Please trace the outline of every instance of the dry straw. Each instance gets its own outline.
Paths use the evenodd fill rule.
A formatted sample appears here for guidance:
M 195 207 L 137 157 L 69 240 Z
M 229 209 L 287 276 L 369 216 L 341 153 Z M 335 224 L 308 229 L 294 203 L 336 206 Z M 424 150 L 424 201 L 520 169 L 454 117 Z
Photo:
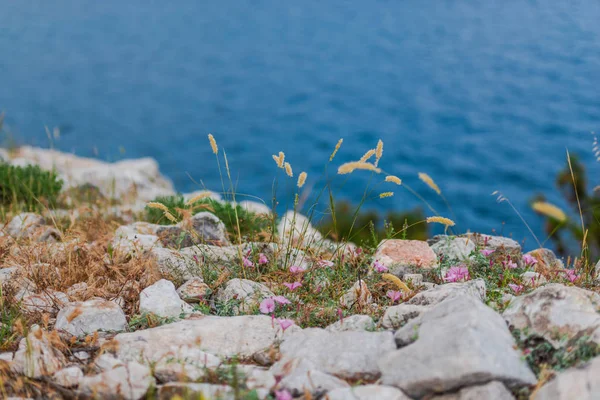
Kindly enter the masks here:
M 402 183 L 401 179 L 395 176 L 391 175 L 388 175 L 385 180 L 386 182 L 390 182 L 394 183 L 398 185 L 401 185 Z
M 392 197 L 395 194 L 392 192 L 384 192 L 380 194 L 379 197 L 382 198 Z
M 383 279 L 392 283 L 398 287 L 396 288 L 398 288 L 406 292 L 406 293 L 410 293 L 411 291 L 409 287 L 397 277 L 394 275 L 387 273 L 381 274 Z
M 451 219 L 439 216 L 435 216 L 433 217 L 429 217 L 426 219 L 427 223 L 438 223 L 447 226 L 447 227 L 456 225 L 455 224 L 455 222 Z
M 146 204 L 148 208 L 159 209 L 163 211 L 164 212 L 169 212 L 169 209 L 164 204 L 156 202 L 150 202 Z
M 307 178 L 307 173 L 305 172 L 303 172 L 299 175 L 297 184 L 298 188 L 302 188 L 303 187 L 305 183 Z
M 418 175 L 420 180 L 424 182 L 426 184 L 439 195 L 441 194 L 441 190 L 438 186 L 428 174 L 421 172 Z
M 382 171 L 372 164 L 364 162 L 356 161 L 354 162 L 349 162 L 342 165 L 338 168 L 338 174 L 347 174 L 351 173 L 356 170 L 365 170 L 372 171 L 378 173 Z
M 285 169 L 286 173 L 289 177 L 293 177 L 293 173 L 291 165 L 290 166 L 289 162 L 286 162 L 285 165 Z
M 343 142 L 343 139 L 339 139 L 339 140 L 336 145 L 334 150 L 331 155 L 329 161 L 332 161 L 335 156 L 337 153 Z
M 213 135 L 212 134 L 208 134 L 208 138 L 213 152 L 215 155 L 218 154 L 218 147 Z
M 558 207 L 550 203 L 546 202 L 533 202 L 532 207 L 536 212 L 554 219 L 560 222 L 563 222 L 567 220 L 566 214 Z
M 208 197 L 210 197 L 211 193 L 207 191 L 208 192 L 203 192 L 189 199 L 186 203 L 187 207 L 188 206 L 192 205 L 198 201 Z

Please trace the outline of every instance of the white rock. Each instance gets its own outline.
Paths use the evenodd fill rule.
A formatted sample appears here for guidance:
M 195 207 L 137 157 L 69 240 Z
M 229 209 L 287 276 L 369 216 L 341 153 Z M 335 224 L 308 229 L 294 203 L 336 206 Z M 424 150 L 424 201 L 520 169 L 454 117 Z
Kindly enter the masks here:
M 514 397 L 508 389 L 500 382 L 493 381 L 488 384 L 463 388 L 457 392 L 432 397 L 431 400 L 477 400 L 481 399 L 506 400 L 514 400 Z
M 28 335 L 20 341 L 18 349 L 11 364 L 11 369 L 17 373 L 24 375 L 31 378 L 39 378 L 43 376 L 51 375 L 64 366 L 66 362 L 65 356 L 57 349 L 53 347 L 49 335 L 36 325 L 32 326 Z
M 239 206 L 248 211 L 259 215 L 271 215 L 272 212 L 270 207 L 263 203 L 256 202 L 256 201 L 245 200 L 240 202 L 239 201 Z
M 276 388 L 278 390 L 287 389 L 294 397 L 304 395 L 305 391 L 309 391 L 313 396 L 318 397 L 327 392 L 336 389 L 349 387 L 348 383 L 334 376 L 318 370 L 312 362 L 303 358 L 297 358 L 295 359 L 280 361 L 272 366 L 271 371 L 279 382 Z
M 219 193 L 208 190 L 199 190 L 192 192 L 183 194 L 184 199 L 186 202 L 195 197 L 201 195 L 206 195 L 205 199 L 211 199 L 219 202 L 223 202 L 223 198 L 222 197 Z
M 326 397 L 329 400 L 412 400 L 400 390 L 391 386 L 375 385 L 366 385 L 364 386 L 357 386 L 350 388 L 345 388 L 335 389 L 327 393 Z
M 585 365 L 568 369 L 564 372 L 558 373 L 557 377 L 544 385 L 532 398 L 534 400 L 569 400 L 573 399 L 580 400 L 597 400 L 600 392 L 600 381 L 598 377 L 600 373 L 600 357 L 596 357 Z
M 280 346 L 281 362 L 298 358 L 303 358 L 313 363 L 318 370 L 346 379 L 375 379 L 381 374 L 377 363 L 378 359 L 387 353 L 396 350 L 392 332 L 375 332 L 355 331 L 331 332 L 316 328 L 308 328 L 286 337 Z
M 433 238 L 433 240 L 437 240 L 431 245 L 431 247 L 438 257 L 442 257 L 447 261 L 463 261 L 468 260 L 471 254 L 476 248 L 475 242 L 466 237 L 453 237 L 444 235 L 440 235 Z
M 288 247 L 294 244 L 304 248 L 319 246 L 323 239 L 322 234 L 314 228 L 307 217 L 293 211 L 287 211 L 282 217 L 277 226 L 278 233 L 285 247 Z
M 422 285 L 423 281 L 423 275 L 421 274 L 404 274 L 403 278 L 405 282 L 405 283 L 410 284 L 413 289 L 417 288 Z
M 522 281 L 525 286 L 534 287 L 545 285 L 547 282 L 546 278 L 541 274 L 537 272 L 531 271 L 525 271 L 521 276 Z
M 110 353 L 103 353 L 97 357 L 94 361 L 92 365 L 92 369 L 97 373 L 99 373 L 111 370 L 118 366 L 122 366 L 125 364 L 120 360 L 119 360 Z
M 396 343 L 401 349 L 389 353 L 379 360 L 379 367 L 382 373 L 382 383 L 398 387 L 410 396 L 419 397 L 456 390 L 466 386 L 481 384 L 496 380 L 512 386 L 523 386 L 535 384 L 536 379 L 519 352 L 515 351 L 516 344 L 501 316 L 472 296 L 464 295 L 446 300 L 410 321 L 395 334 Z
M 154 284 L 144 289 L 140 294 L 140 313 L 151 313 L 161 317 L 169 318 L 170 317 L 178 317 L 182 314 L 188 314 L 193 311 L 192 307 L 180 299 L 172 282 L 162 279 Z
M 2 361 L 11 362 L 13 359 L 13 353 L 11 352 L 2 352 L 4 353 L 0 353 L 0 361 Z
M 352 308 L 352 307 L 360 309 L 366 307 L 372 303 L 372 297 L 371 293 L 366 284 L 363 280 L 355 282 L 353 286 L 340 298 L 340 306 L 347 308 Z
M 69 388 L 75 387 L 79 385 L 79 381 L 83 378 L 84 375 L 81 369 L 77 366 L 72 366 L 60 370 L 55 373 L 52 378 L 55 383 L 59 385 L 64 387 Z
M 152 233 L 144 234 L 138 232 L 136 228 L 130 225 L 120 227 L 115 231 L 115 235 L 111 245 L 115 252 L 122 254 L 141 254 L 156 247 L 163 247 L 158 236 Z
M 96 375 L 83 377 L 80 381 L 79 389 L 85 395 L 100 398 L 106 398 L 132 400 L 137 400 L 143 397 L 151 386 L 155 385 L 155 381 L 151 374 L 150 368 L 135 362 L 129 362 L 124 365 L 120 365 Z
M 255 354 L 269 349 L 279 343 L 282 338 L 301 328 L 295 327 L 289 327 L 284 333 L 277 323 L 273 324 L 270 316 L 260 315 L 247 316 L 227 317 L 206 316 L 192 317 L 182 321 L 134 332 L 117 334 L 114 340 L 117 347 L 117 358 L 125 361 L 146 359 L 150 362 L 155 362 L 171 353 L 177 354 L 190 348 L 196 348 L 222 358 L 237 356 L 243 359 L 249 359 Z
M 565 346 L 568 341 L 584 333 L 595 343 L 600 344 L 600 315 L 597 311 L 600 307 L 600 297 L 597 293 L 576 287 L 553 283 L 539 288 L 528 294 L 514 298 L 504 312 L 503 317 L 512 327 L 522 330 L 526 329 L 529 335 L 535 334 L 544 338 L 556 347 Z
M 22 299 L 20 305 L 23 310 L 30 313 L 43 313 L 56 314 L 60 308 L 64 307 L 69 301 L 69 299 L 67 295 L 61 292 L 50 289 L 48 289 L 39 294 L 27 294 Z
M 188 280 L 202 275 L 202 268 L 203 263 L 199 257 L 185 252 L 159 247 L 155 247 L 149 251 L 150 258 L 153 264 L 164 277 L 170 277 L 182 281 Z
M 218 357 L 195 348 L 185 348 L 185 351 L 173 352 L 165 355 L 158 361 L 153 366 L 154 375 L 161 383 L 185 380 L 186 381 L 197 381 L 205 376 L 208 371 L 217 369 L 221 365 L 221 361 Z
M 100 299 L 94 299 L 83 302 L 78 302 L 70 303 L 59 312 L 56 320 L 55 329 L 67 332 L 74 336 L 84 336 L 100 330 L 105 331 L 122 331 L 126 330 L 128 326 L 125 314 L 121 308 L 113 302 Z
M 345 317 L 338 321 L 324 328 L 328 331 L 332 332 L 353 331 L 372 331 L 376 328 L 375 324 L 373 320 L 370 316 L 366 315 L 354 315 Z
M 269 390 L 269 391 L 274 388 L 277 382 L 274 375 L 270 370 L 250 365 L 249 366 L 241 365 L 237 368 L 246 367 L 242 370 L 244 374 L 246 379 L 246 385 L 250 390 L 262 388 Z
M 274 296 L 273 292 L 263 284 L 249 280 L 236 278 L 228 281 L 224 288 L 219 290 L 215 298 L 216 302 L 222 306 L 230 303 L 234 314 L 249 313 L 255 310 L 263 299 Z
M 199 277 L 195 277 L 188 280 L 181 286 L 176 290 L 181 299 L 189 303 L 196 303 L 206 298 L 210 295 L 211 291 L 208 285 L 204 283 L 203 279 Z
M 22 213 L 15 216 L 5 228 L 6 232 L 11 236 L 15 238 L 23 238 L 29 236 L 38 228 L 45 225 L 45 221 L 43 217 L 37 214 L 33 213 Z

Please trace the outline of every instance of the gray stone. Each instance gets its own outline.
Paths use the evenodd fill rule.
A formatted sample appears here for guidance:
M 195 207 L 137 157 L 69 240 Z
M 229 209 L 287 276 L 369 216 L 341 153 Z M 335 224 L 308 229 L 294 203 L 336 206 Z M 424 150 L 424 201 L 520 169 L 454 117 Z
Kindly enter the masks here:
M 285 361 L 297 358 L 303 358 L 313 363 L 318 370 L 346 379 L 375 379 L 381 374 L 377 362 L 380 357 L 396 349 L 392 332 L 373 332 L 355 331 L 331 332 L 317 328 L 305 329 L 287 337 L 280 346 L 281 360 Z
M 50 289 L 46 289 L 46 290 L 38 294 L 33 293 L 24 295 L 21 300 L 20 306 L 25 312 L 32 313 L 47 313 L 53 315 L 57 313 L 59 309 L 65 306 L 69 301 L 69 297 L 64 293 Z
M 172 282 L 162 279 L 146 288 L 140 293 L 140 304 L 139 308 L 141 313 L 151 313 L 161 317 L 170 318 L 178 318 L 182 314 L 188 314 L 193 311 L 192 307 L 180 299 Z
M 547 383 L 538 391 L 532 397 L 533 400 L 569 400 L 573 399 L 580 400 L 598 400 L 600 392 L 600 381 L 598 377 L 600 373 L 600 357 L 596 357 L 587 364 L 580 366 L 571 368 L 559 373 L 554 379 Z
M 39 228 L 45 225 L 46 222 L 42 216 L 34 213 L 22 213 L 15 216 L 5 228 L 6 233 L 11 236 L 18 239 L 23 238 L 30 236 Z
M 464 295 L 458 297 L 450 298 L 410 321 L 396 333 L 396 344 L 401 348 L 383 357 L 379 363 L 382 374 L 382 383 L 400 388 L 410 396 L 417 397 L 457 390 L 466 386 L 483 384 L 493 380 L 501 381 L 510 386 L 522 386 L 535 384 L 536 378 L 515 348 L 515 343 L 501 316 L 472 296 Z
M 278 232 L 284 247 L 297 247 L 302 248 L 319 247 L 323 239 L 322 234 L 316 229 L 312 225 L 308 217 L 293 211 L 287 211 L 282 217 L 277 226 Z
M 326 398 L 329 400 L 412 400 L 400 390 L 394 387 L 390 386 L 376 385 L 371 385 L 357 386 L 350 388 L 343 388 L 335 389 L 327 393 Z
M 179 281 L 185 281 L 193 278 L 202 276 L 202 268 L 203 262 L 195 255 L 180 251 L 158 247 L 154 247 L 149 252 L 149 257 L 154 267 L 161 273 L 163 277 L 175 279 Z
M 185 351 L 175 352 L 171 352 L 163 357 L 155 363 L 153 369 L 154 375 L 161 383 L 177 381 L 197 381 L 205 376 L 209 370 L 215 370 L 221 365 L 221 361 L 218 357 L 195 348 L 185 348 Z
M 560 270 L 564 269 L 564 265 L 563 261 L 558 258 L 552 250 L 544 248 L 540 248 L 531 251 L 526 254 L 536 258 L 538 262 L 534 266 L 536 271 L 551 271 Z
M 2 352 L 4 353 L 0 353 L 0 361 L 10 362 L 13 360 L 13 356 L 14 357 L 12 352 Z
M 53 375 L 52 380 L 57 384 L 63 387 L 70 388 L 78 386 L 80 381 L 84 375 L 80 367 L 76 366 L 71 366 L 58 371 Z
M 277 390 L 288 390 L 294 397 L 302 395 L 307 391 L 317 398 L 325 393 L 338 388 L 346 388 L 350 387 L 348 383 L 334 376 L 321 371 L 310 361 L 303 358 L 283 360 L 273 365 L 271 371 L 279 382 L 276 387 Z
M 457 392 L 432 397 L 431 400 L 487 400 L 485 399 L 494 400 L 514 400 L 514 397 L 508 389 L 500 382 L 493 381 L 488 384 L 463 388 Z
M 180 225 L 183 229 L 191 233 L 194 244 L 199 242 L 220 245 L 227 245 L 230 243 L 228 238 L 226 229 L 224 224 L 220 219 L 210 212 L 201 212 L 196 214 L 188 221 L 181 222 Z
M 53 347 L 50 337 L 38 325 L 32 326 L 28 335 L 19 342 L 19 346 L 11 364 L 11 369 L 15 372 L 31 378 L 39 378 L 43 376 L 48 376 L 53 374 L 64 366 L 66 362 L 65 356 L 57 349 Z
M 80 381 L 79 388 L 84 395 L 96 398 L 111 399 L 137 400 L 143 397 L 151 386 L 155 385 L 155 380 L 152 376 L 150 368 L 135 362 L 129 362 L 107 370 L 96 375 L 83 377 Z
M 148 227 L 148 233 L 140 233 L 146 231 L 140 228 L 140 223 L 136 223 L 134 224 L 119 227 L 116 231 L 111 245 L 115 252 L 119 254 L 133 255 L 142 254 L 156 247 L 162 247 L 159 237 L 155 233 L 152 227 Z M 142 226 L 152 225 L 150 224 L 146 224 Z
M 535 334 L 542 337 L 548 341 L 555 347 L 561 347 L 567 345 L 568 341 L 584 334 L 594 342 L 600 344 L 600 315 L 597 311 L 600 307 L 600 297 L 597 293 L 576 287 L 553 283 L 539 288 L 528 294 L 516 297 L 511 302 L 503 314 L 504 319 L 513 327 L 522 330 L 526 329 L 528 334 Z
M 211 292 L 209 286 L 200 277 L 196 277 L 188 280 L 180 287 L 176 290 L 181 299 L 189 303 L 196 303 L 204 299 L 207 299 Z
M 122 331 L 126 330 L 128 326 L 125 314 L 121 308 L 113 302 L 97 298 L 87 301 L 70 303 L 66 306 L 58 313 L 55 326 L 56 330 L 63 331 L 75 336 L 85 336 L 100 330 L 105 331 Z
M 423 275 L 421 274 L 404 274 L 403 278 L 405 282 L 411 286 L 411 288 L 417 288 L 422 285 L 423 281 Z
M 226 283 L 225 287 L 219 290 L 215 298 L 216 302 L 222 305 L 228 304 L 232 304 L 233 313 L 237 315 L 241 313 L 250 313 L 256 310 L 263 299 L 274 296 L 274 293 L 267 287 L 260 283 L 245 279 L 240 279 L 236 278 L 230 280 Z
M 525 286 L 534 287 L 545 285 L 547 282 L 546 278 L 541 274 L 537 272 L 531 271 L 527 271 L 520 275 L 522 276 L 521 277 L 522 281 Z
M 117 346 L 116 354 L 118 359 L 125 361 L 134 360 L 134 361 L 145 360 L 149 362 L 155 362 L 167 356 L 174 354 L 181 354 L 191 348 L 196 348 L 222 358 L 237 356 L 242 359 L 249 359 L 256 353 L 267 350 L 279 343 L 282 338 L 300 329 L 294 326 L 289 328 L 284 332 L 277 323 L 274 324 L 269 316 L 261 315 L 230 317 L 204 316 L 194 317 L 178 322 L 129 333 L 122 333 L 115 336 L 114 341 Z
M 161 400 L 170 400 L 177 396 L 186 399 L 208 399 L 231 400 L 235 398 L 233 389 L 230 386 L 205 383 L 170 383 L 158 386 L 158 398 Z
M 363 280 L 355 282 L 353 286 L 340 298 L 340 306 L 347 308 L 362 309 L 366 307 L 372 303 L 372 297 L 371 293 L 366 284 Z
M 461 237 L 468 238 L 474 242 L 478 248 L 493 250 L 495 251 L 488 257 L 496 262 L 508 261 L 509 257 L 512 262 L 518 263 L 519 267 L 523 267 L 522 254 L 521 247 L 518 242 L 512 239 L 500 236 L 493 236 L 476 233 L 470 233 L 459 236 Z
M 442 258 L 446 261 L 465 261 L 469 259 L 471 254 L 475 251 L 476 247 L 475 243 L 467 237 L 455 237 L 444 235 L 438 235 L 433 243 L 430 243 L 432 249 L 436 254 L 437 256 Z
M 395 306 L 391 306 L 387 308 L 382 319 L 382 327 L 386 329 L 397 329 L 404 325 L 410 320 L 417 317 L 424 312 L 430 309 L 430 306 L 416 305 L 404 303 Z
M 374 331 L 376 327 L 374 322 L 371 316 L 367 315 L 354 315 L 345 317 L 338 321 L 326 327 L 325 329 L 330 332 L 355 331 Z

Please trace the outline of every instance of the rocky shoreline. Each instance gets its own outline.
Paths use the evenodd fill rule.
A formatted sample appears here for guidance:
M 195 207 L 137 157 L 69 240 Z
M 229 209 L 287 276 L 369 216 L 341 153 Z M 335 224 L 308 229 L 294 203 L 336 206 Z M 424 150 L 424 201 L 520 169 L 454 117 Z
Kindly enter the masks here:
M 201 211 L 173 225 L 159 225 L 137 220 L 139 214 L 155 197 L 175 194 L 174 188 L 152 159 L 132 160 L 111 164 L 47 150 L 26 147 L 1 156 L 13 165 L 35 164 L 58 171 L 67 189 L 93 184 L 105 198 L 120 199 L 119 204 L 95 209 L 91 206 L 8 216 L 0 237 L 3 319 L 14 310 L 13 326 L 1 325 L 0 393 L 7 398 L 218 399 L 440 399 L 594 399 L 600 391 L 595 374 L 600 371 L 600 297 L 596 287 L 581 288 L 572 284 L 578 280 L 550 250 L 538 249 L 523 255 L 520 244 L 508 238 L 473 234 L 433 237 L 429 242 L 393 239 L 380 243 L 370 254 L 351 243 L 337 243 L 323 237 L 301 213 L 288 212 L 276 221 L 278 236 L 275 241 L 243 242 L 228 235 L 224 222 L 208 211 Z M 243 202 L 243 207 L 257 214 L 270 215 L 270 210 L 261 203 Z M 57 218 L 72 221 L 69 229 L 58 229 Z M 219 195 L 211 192 L 205 196 L 222 201 Z M 120 221 L 103 222 L 108 214 Z M 369 272 L 347 276 L 353 270 Z M 186 200 L 203 191 L 185 195 Z

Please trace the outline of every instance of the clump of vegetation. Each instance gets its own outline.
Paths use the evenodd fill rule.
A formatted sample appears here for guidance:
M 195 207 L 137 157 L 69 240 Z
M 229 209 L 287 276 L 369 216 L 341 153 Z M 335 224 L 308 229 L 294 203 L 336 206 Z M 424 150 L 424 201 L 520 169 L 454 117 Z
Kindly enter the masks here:
M 158 203 L 164 205 L 166 209 L 151 207 L 146 207 L 145 214 L 145 219 L 147 222 L 164 225 L 173 225 L 184 219 L 189 217 L 198 212 L 205 211 L 211 212 L 216 216 L 224 223 L 228 233 L 232 237 L 240 237 L 252 239 L 262 235 L 267 235 L 272 225 L 272 219 L 263 215 L 259 215 L 244 208 L 238 205 L 234 206 L 229 202 L 221 202 L 213 199 L 205 198 L 195 201 L 186 201 L 182 195 L 164 196 L 156 198 L 152 203 Z
M 38 166 L 31 165 L 23 167 L 10 165 L 5 163 L 0 163 L 0 203 L 3 207 L 13 210 L 39 211 L 45 208 L 51 208 L 56 206 L 57 200 L 63 184 L 54 171 L 47 171 L 42 169 Z

